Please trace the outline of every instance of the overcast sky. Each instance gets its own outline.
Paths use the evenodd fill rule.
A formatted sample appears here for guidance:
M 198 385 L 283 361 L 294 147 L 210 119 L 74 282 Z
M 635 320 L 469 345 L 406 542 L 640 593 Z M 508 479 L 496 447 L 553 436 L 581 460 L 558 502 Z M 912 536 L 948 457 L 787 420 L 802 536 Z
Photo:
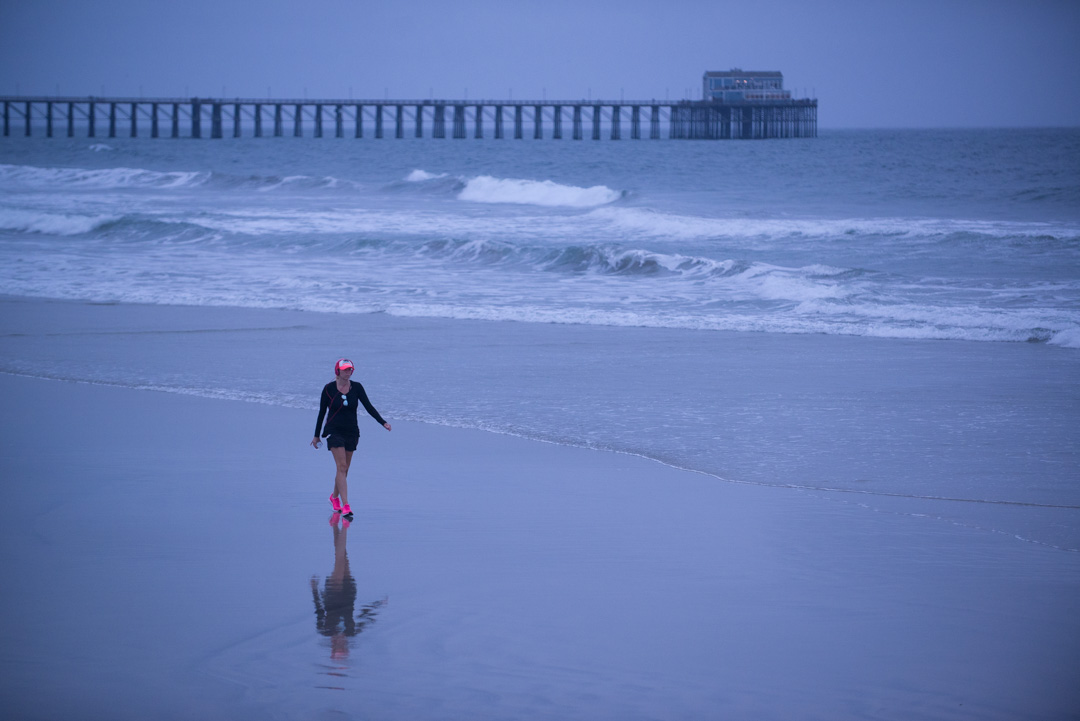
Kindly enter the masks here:
M 686 0 L 439 0 L 0 0 L 0 93 L 100 95 L 359 98 L 635 99 L 701 97 L 701 76 L 705 70 L 779 70 L 798 96 L 817 93 L 820 127 L 1080 126 L 1080 0 L 763 0 L 735 2 Z

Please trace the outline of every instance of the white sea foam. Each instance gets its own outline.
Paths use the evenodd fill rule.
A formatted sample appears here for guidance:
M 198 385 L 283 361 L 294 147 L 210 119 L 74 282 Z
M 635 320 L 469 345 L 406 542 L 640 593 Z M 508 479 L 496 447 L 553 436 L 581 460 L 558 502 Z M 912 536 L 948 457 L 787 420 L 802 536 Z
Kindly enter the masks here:
M 425 211 L 403 212 L 389 210 L 339 209 L 312 212 L 286 209 L 282 210 L 261 208 L 220 211 L 189 220 L 200 226 L 225 232 L 252 235 L 320 235 L 345 233 L 418 235 L 454 232 L 466 232 L 484 224 L 470 224 L 467 219 Z
M 429 180 L 438 179 L 447 177 L 446 173 L 435 174 L 419 169 L 415 169 L 404 179 L 408 182 L 421 182 Z
M 1070 223 L 1002 221 L 898 217 L 832 219 L 818 218 L 763 218 L 690 216 L 631 207 L 600 207 L 589 212 L 588 216 L 618 229 L 648 236 L 687 239 L 723 237 L 761 238 L 773 241 L 784 238 L 843 238 L 855 235 L 888 237 L 935 238 L 960 234 L 969 234 L 997 238 L 1025 238 L 1046 237 L 1064 239 L 1080 239 L 1080 226 Z
M 804 302 L 825 299 L 837 299 L 850 297 L 856 290 L 852 285 L 834 280 L 830 277 L 839 275 L 847 271 L 818 265 L 799 268 L 785 268 L 762 263 L 755 263 L 740 276 L 756 298 L 767 300 L 778 300 Z
M 483 203 L 499 203 L 533 205 L 555 207 L 587 208 L 611 203 L 622 197 L 621 193 L 602 185 L 593 186 L 586 188 L 559 184 L 549 180 L 540 181 L 520 179 L 500 178 L 485 175 L 475 177 L 468 180 L 458 196 L 460 200 Z
M 842 283 L 813 266 L 801 269 L 752 264 L 721 263 L 729 272 L 696 280 L 670 276 L 611 273 L 562 274 L 509 272 L 488 262 L 500 262 L 499 249 L 488 244 L 467 243 L 447 253 L 476 262 L 467 270 L 445 266 L 447 255 L 381 263 L 342 263 L 338 269 L 257 250 L 243 255 L 216 248 L 197 254 L 160 256 L 155 245 L 149 254 L 58 252 L 34 256 L 10 246 L 4 256 L 26 258 L 23 263 L 0 262 L 0 289 L 10 294 L 116 302 L 277 308 L 344 313 L 385 312 L 400 315 L 505 321 L 788 333 L 818 333 L 892 338 L 1009 341 L 1040 340 L 1071 348 L 1080 347 L 1080 335 L 1075 316 L 1064 312 L 991 310 L 974 306 L 891 303 L 876 299 L 874 288 Z
M 356 189 L 356 184 L 331 176 L 316 177 L 301 175 L 280 177 L 261 177 L 237 178 L 229 180 L 216 176 L 222 184 L 233 184 L 243 186 L 252 186 L 263 192 L 267 192 L 282 188 L 311 189 L 330 189 L 343 188 Z
M 113 147 L 103 143 L 98 143 L 90 145 L 88 149 L 94 152 L 103 152 L 116 150 Z
M 942 313 L 939 319 L 942 323 L 909 325 L 861 318 L 856 314 L 846 319 L 836 316 L 804 316 L 796 314 L 733 314 L 703 315 L 680 313 L 665 313 L 639 309 L 618 310 L 609 308 L 553 307 L 535 304 L 501 305 L 466 305 L 418 302 L 389 304 L 384 311 L 391 315 L 458 319 L 679 329 L 694 330 L 839 335 L 916 340 L 958 340 L 982 342 L 1025 342 L 1033 339 L 1029 332 L 992 326 L 974 327 L 946 325 L 947 313 Z M 1074 334 L 1066 331 L 1058 334 L 1066 342 L 1052 343 L 1066 347 L 1080 347 L 1080 330 Z
M 94 189 L 116 189 L 139 188 L 170 189 L 207 187 L 219 189 L 241 188 L 270 191 L 280 188 L 297 189 L 334 189 L 357 190 L 360 185 L 331 176 L 294 175 L 281 177 L 252 175 L 248 176 L 214 172 L 188 172 L 180 171 L 162 172 L 136 168 L 120 167 L 100 169 L 56 168 L 0 164 L 0 187 L 31 188 L 59 188 L 68 187 Z
M 30 166 L 0 165 L 0 184 L 17 186 L 36 187 L 68 186 L 94 188 L 115 188 L 140 187 L 172 188 L 198 185 L 206 182 L 211 174 L 206 172 L 162 172 L 133 168 L 122 167 L 94 170 L 74 168 L 45 168 Z

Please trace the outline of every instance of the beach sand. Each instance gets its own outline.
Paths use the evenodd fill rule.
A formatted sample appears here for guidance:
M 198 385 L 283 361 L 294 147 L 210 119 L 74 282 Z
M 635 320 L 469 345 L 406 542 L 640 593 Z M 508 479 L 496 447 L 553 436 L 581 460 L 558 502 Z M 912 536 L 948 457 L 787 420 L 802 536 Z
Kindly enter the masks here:
M 1006 344 L 957 345 L 760 334 L 706 335 L 708 362 L 757 385 L 746 399 L 730 389 L 731 414 L 760 409 L 772 432 L 725 441 L 736 461 L 756 470 L 728 481 L 635 456 L 397 418 L 383 398 L 413 376 L 443 405 L 463 401 L 451 392 L 470 374 L 496 378 L 500 366 L 543 354 L 531 372 L 553 372 L 555 343 L 593 368 L 579 384 L 600 377 L 609 348 L 637 347 L 634 330 L 538 327 L 244 309 L 106 305 L 5 297 L 0 318 L 0 521 L 0 710 L 18 719 L 715 719 L 1056 719 L 1080 717 L 1080 566 L 1074 508 L 970 503 L 791 487 L 799 433 L 829 434 L 812 424 L 837 416 L 798 409 L 846 404 L 846 416 L 858 417 L 858 405 L 913 393 L 913 413 L 996 418 L 1004 408 L 1025 440 L 1039 429 L 1025 420 L 1045 406 L 1044 446 L 1030 445 L 1058 480 L 1076 450 L 1055 440 L 1068 436 L 1071 355 Z M 365 419 L 349 484 L 356 517 L 348 528 L 330 518 L 331 456 L 310 446 L 320 377 L 311 360 L 330 358 L 343 339 L 382 350 L 362 375 L 393 432 Z M 894 422 L 881 457 L 866 458 L 838 425 L 831 445 L 818 444 L 811 477 L 840 478 L 860 464 L 887 474 L 918 450 L 919 435 Z M 926 463 L 939 469 L 1000 461 L 1019 469 L 1020 440 L 997 455 L 979 451 L 986 439 L 1009 438 L 1004 426 L 961 455 L 943 443 Z M 885 363 L 898 348 L 905 355 L 881 374 L 840 384 L 839 375 Z M 814 359 L 835 359 L 825 372 L 803 370 Z M 782 395 L 781 414 L 755 399 Z M 559 416 L 530 397 L 521 407 Z M 661 344 L 643 350 L 672 365 Z
M 1057 719 L 1077 717 L 1080 564 L 1077 555 L 925 516 L 880 510 L 836 495 L 728 483 L 640 458 L 394 419 L 393 433 L 365 426 L 350 478 L 355 521 L 340 534 L 356 588 L 354 613 L 370 620 L 355 636 L 333 639 L 318 632 L 311 581 L 322 591 L 335 566 L 335 533 L 327 500 L 333 471 L 329 453 L 308 448 L 314 413 L 297 409 L 123 388 L 0 375 L 2 406 L 0 537 L 4 577 L 0 631 L 0 701 L 9 719 L 167 719 L 731 719 Z

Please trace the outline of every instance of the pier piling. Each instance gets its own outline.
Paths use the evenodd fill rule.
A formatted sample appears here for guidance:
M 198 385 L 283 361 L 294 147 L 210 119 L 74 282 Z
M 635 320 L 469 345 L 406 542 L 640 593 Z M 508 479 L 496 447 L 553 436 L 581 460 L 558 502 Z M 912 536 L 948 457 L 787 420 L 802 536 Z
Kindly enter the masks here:
M 442 104 L 439 104 L 434 107 L 433 128 L 433 137 L 436 138 L 442 139 L 446 137 L 445 126 L 445 112 L 446 106 Z
M 454 139 L 463 139 L 466 137 L 465 124 L 465 107 L 462 105 L 453 105 L 453 133 L 452 135 Z

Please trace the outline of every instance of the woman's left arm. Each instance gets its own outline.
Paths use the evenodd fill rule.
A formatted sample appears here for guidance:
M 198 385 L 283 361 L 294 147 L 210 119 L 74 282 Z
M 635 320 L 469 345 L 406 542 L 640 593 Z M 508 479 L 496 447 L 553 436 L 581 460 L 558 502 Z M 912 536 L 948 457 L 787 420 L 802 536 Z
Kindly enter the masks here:
M 357 383 L 359 399 L 368 413 L 373 418 L 389 431 L 391 430 L 391 425 L 385 421 L 371 403 L 367 395 L 365 390 L 361 384 Z

